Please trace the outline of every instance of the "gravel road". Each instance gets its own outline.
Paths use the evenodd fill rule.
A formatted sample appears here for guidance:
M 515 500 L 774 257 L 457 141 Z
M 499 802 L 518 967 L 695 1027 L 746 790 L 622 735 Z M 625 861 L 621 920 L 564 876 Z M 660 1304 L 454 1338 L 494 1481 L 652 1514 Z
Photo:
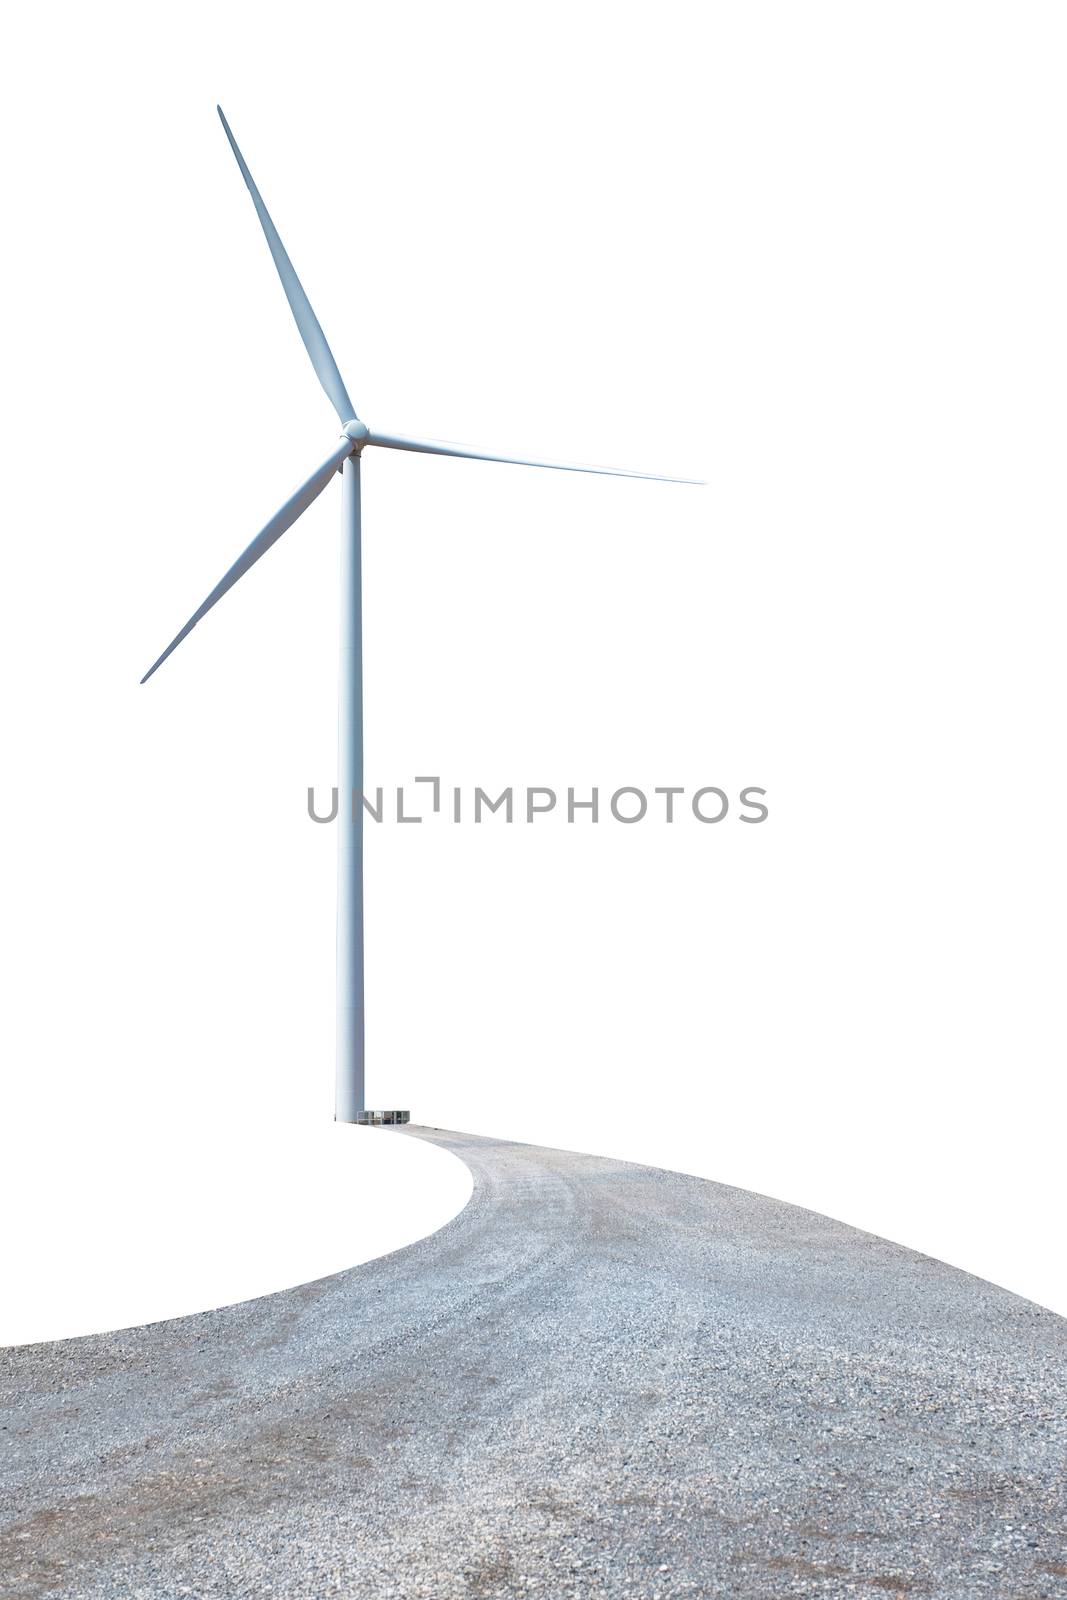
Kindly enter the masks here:
M 5 1596 L 175 1597 L 442 1600 L 476 1597 L 830 1597 L 1067 1598 L 1067 1321 L 982 1281 L 809 1212 L 691 1177 L 580 1155 L 423 1128 L 366 1133 L 367 1138 L 418 1136 L 455 1152 L 475 1173 L 473 1199 L 450 1224 L 412 1247 L 325 1280 L 234 1307 L 124 1332 L 0 1352 L 0 1592 Z

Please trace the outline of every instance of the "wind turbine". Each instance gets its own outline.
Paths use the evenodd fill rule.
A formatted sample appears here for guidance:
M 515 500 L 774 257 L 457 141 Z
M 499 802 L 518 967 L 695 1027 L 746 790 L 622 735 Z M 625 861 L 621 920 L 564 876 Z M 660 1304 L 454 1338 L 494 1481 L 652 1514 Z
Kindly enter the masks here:
M 637 471 L 496 454 L 443 441 L 420 439 L 372 430 L 357 414 L 318 321 L 222 111 L 216 109 L 253 202 L 298 329 L 318 379 L 336 411 L 343 431 L 328 455 L 247 546 L 140 681 L 146 682 L 201 620 L 322 493 L 337 471 L 342 474 L 341 589 L 338 737 L 338 806 L 336 1034 L 335 1120 L 347 1122 L 407 1121 L 407 1112 L 366 1111 L 364 1099 L 364 1013 L 362 619 L 360 462 L 367 446 L 526 466 L 682 483 L 700 482 Z

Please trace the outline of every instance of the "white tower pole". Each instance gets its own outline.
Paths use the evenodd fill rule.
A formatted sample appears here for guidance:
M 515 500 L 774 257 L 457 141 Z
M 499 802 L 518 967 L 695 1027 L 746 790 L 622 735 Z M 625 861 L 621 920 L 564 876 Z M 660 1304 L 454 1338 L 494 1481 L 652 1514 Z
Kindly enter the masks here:
M 336 984 L 336 1078 L 335 1119 L 353 1123 L 365 1109 L 364 1064 L 363 799 L 362 614 L 360 460 L 357 452 L 343 462 L 340 579 L 341 590 L 338 743 L 338 822 Z

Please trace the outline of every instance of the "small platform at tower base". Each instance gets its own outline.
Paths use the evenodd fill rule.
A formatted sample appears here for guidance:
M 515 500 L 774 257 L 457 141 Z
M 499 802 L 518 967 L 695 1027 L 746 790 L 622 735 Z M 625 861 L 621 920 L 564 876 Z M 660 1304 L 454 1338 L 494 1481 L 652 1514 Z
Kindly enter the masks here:
M 406 1110 L 365 1110 L 357 1113 L 354 1120 L 358 1125 L 381 1126 L 389 1126 L 407 1124 L 410 1120 L 410 1112 Z

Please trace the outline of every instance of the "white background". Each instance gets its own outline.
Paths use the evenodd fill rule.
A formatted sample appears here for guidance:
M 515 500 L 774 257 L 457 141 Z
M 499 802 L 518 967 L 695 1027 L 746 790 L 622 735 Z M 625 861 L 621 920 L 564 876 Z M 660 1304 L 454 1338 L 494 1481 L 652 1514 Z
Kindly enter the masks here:
M 8 22 L 0 110 L 5 149 L 3 787 L 3 1172 L 9 1338 L 37 1337 L 211 1304 L 346 1264 L 437 1225 L 467 1192 L 447 1159 L 401 1139 L 332 1128 L 333 830 L 308 822 L 305 788 L 334 782 L 338 489 L 331 489 L 143 689 L 137 679 L 250 537 L 330 447 L 337 425 L 306 360 L 213 106 L 221 99 L 364 417 L 385 429 L 704 476 L 700 490 L 369 452 L 364 476 L 367 783 L 439 773 L 448 785 L 766 787 L 772 815 L 763 827 L 693 822 L 384 825 L 368 832 L 368 1096 L 428 1123 L 634 1158 L 765 1191 L 877 1231 L 1067 1311 L 1063 1250 L 1063 562 L 1067 369 L 1065 16 L 1056 5 L 611 5 L 26 7 Z

